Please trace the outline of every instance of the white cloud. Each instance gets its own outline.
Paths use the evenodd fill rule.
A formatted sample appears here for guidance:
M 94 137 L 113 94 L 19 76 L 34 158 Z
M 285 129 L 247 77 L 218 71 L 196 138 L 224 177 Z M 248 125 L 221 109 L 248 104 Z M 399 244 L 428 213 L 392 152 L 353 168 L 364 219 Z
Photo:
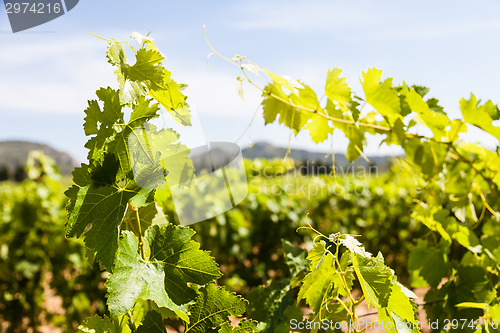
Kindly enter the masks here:
M 16 35 L 5 42 L 5 46 L 0 54 L 0 71 L 2 75 L 0 82 L 0 112 L 24 111 L 44 113 L 77 113 L 82 112 L 87 98 L 92 96 L 96 89 L 101 85 L 113 83 L 113 71 L 111 67 L 105 60 L 106 43 L 93 37 L 58 37 L 44 38 L 44 42 L 36 40 L 37 36 L 20 36 Z
M 282 30 L 302 33 L 318 31 L 322 31 L 336 27 L 339 28 L 347 28 L 377 23 L 380 18 L 370 13 L 365 13 L 358 11 L 354 16 L 350 5 L 345 6 L 336 4 L 332 2 L 319 1 L 313 2 L 296 2 L 290 1 L 284 2 L 254 1 L 243 5 L 237 6 L 236 11 L 246 14 L 247 18 L 233 22 L 233 27 L 238 29 L 247 30 Z
M 485 19 L 487 20 L 463 22 L 459 23 L 455 22 L 441 22 L 437 24 L 430 25 L 423 22 L 415 22 L 411 23 L 407 26 L 403 26 L 397 29 L 387 29 L 371 31 L 369 30 L 364 34 L 362 38 L 369 40 L 407 41 L 410 40 L 421 40 L 444 39 L 456 37 L 462 37 L 466 35 L 476 34 L 484 32 L 491 33 L 500 30 L 500 22 L 496 19 Z
M 89 36 L 71 37 L 59 37 L 59 34 L 50 34 L 48 33 L 43 36 L 30 34 L 11 34 L 2 36 L 2 51 L 0 54 L 0 64 L 3 66 L 14 66 L 19 67 L 29 64 L 62 59 L 68 56 L 76 56 L 90 54 L 99 49 L 104 49 L 107 43 L 90 35 Z
M 500 23 L 497 18 L 499 13 L 497 4 L 493 3 L 489 6 L 475 3 L 457 3 L 449 1 L 434 3 L 382 1 L 361 1 L 349 2 L 317 1 L 313 2 L 295 1 L 254 1 L 236 5 L 234 11 L 239 14 L 237 21 L 233 21 L 231 26 L 235 29 L 253 31 L 264 30 L 286 32 L 289 37 L 293 34 L 297 36 L 315 33 L 316 37 L 329 35 L 339 39 L 356 41 L 379 40 L 395 41 L 440 39 L 460 36 L 473 33 L 491 33 L 500 29 Z

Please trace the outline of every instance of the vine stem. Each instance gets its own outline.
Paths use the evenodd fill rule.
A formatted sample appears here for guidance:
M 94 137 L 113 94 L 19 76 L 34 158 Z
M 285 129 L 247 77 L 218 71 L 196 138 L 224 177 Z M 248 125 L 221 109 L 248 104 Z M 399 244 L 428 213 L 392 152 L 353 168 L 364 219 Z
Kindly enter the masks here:
M 135 235 L 139 235 L 138 234 L 135 228 L 129 219 L 127 219 L 127 223 L 130 227 L 134 233 Z
M 346 272 L 343 271 L 340 263 L 338 259 L 338 256 L 340 244 L 336 242 L 335 262 L 339 269 L 339 271 L 340 272 L 336 273 L 340 275 L 342 285 L 348 295 L 348 297 L 350 301 L 349 308 L 349 312 L 348 312 L 351 319 L 351 322 L 355 323 L 357 322 L 357 318 L 355 313 L 357 304 L 358 304 L 353 298 L 350 290 L 347 284 L 345 277 Z M 350 325 L 349 327 L 349 332 L 350 330 Z
M 131 332 L 135 332 L 137 329 L 133 320 L 133 316 L 131 311 L 130 310 L 127 312 L 129 319 L 129 323 L 130 329 L 133 331 Z
M 142 234 L 141 225 L 140 220 L 139 211 L 138 207 L 133 205 L 129 203 L 130 208 L 135 214 L 135 215 L 137 222 L 138 232 L 137 232 L 139 239 L 139 243 L 141 256 L 143 260 L 146 260 L 146 257 L 144 247 L 144 240 Z

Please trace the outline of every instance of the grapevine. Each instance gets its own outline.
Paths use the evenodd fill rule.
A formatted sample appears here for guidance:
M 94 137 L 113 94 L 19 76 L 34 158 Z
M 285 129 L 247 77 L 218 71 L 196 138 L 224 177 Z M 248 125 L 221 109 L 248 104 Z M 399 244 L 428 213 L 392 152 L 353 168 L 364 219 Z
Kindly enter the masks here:
M 312 250 L 306 251 L 283 240 L 284 259 L 290 270 L 290 279 L 272 281 L 251 291 L 246 300 L 214 284 L 222 275 L 215 260 L 192 239 L 194 232 L 191 228 L 177 226 L 162 215 L 157 204 L 165 200 L 165 193 L 153 186 L 145 186 L 138 180 L 135 151 L 127 139 L 138 130 L 148 127 L 148 142 L 162 143 L 152 156 L 148 148 L 142 155 L 155 162 L 151 169 L 141 164 L 140 172 L 156 172 L 182 144 L 179 136 L 173 129 L 152 127 L 149 122 L 167 110 L 171 120 L 189 127 L 191 114 L 181 87 L 165 68 L 163 56 L 148 36 L 137 38 L 140 48 L 136 50 L 128 43 L 110 40 L 107 54 L 108 62 L 115 67 L 119 89 L 101 88 L 96 93 L 98 100 L 89 101 L 84 124 L 89 161 L 73 171 L 74 185 L 65 193 L 69 197 L 67 233 L 70 237 L 84 236 L 88 252 L 110 274 L 106 282 L 109 317 L 91 317 L 82 324 L 81 329 L 102 331 L 165 332 L 164 318 L 176 318 L 182 322 L 186 332 L 271 332 L 293 330 L 292 323 L 305 322 L 300 308 L 306 305 L 310 312 L 305 316 L 311 332 L 319 331 L 324 320 L 347 323 L 349 332 L 362 332 L 367 329 L 351 324 L 360 321 L 355 308 L 363 301 L 375 309 L 386 331 L 420 331 L 416 295 L 400 283 L 380 252 L 375 257 L 350 233 L 324 233 L 308 222 L 305 228 L 313 234 Z M 480 145 L 462 141 L 459 135 L 473 125 L 500 140 L 500 129 L 492 123 L 500 118 L 499 107 L 490 101 L 481 104 L 474 95 L 460 101 L 463 119 L 450 119 L 435 98 L 425 98 L 429 91 L 426 87 L 405 84 L 394 85 L 391 78 L 382 80 L 382 70 L 368 69 L 361 77 L 364 96 L 353 93 L 337 67 L 327 72 L 324 95 L 321 99 L 307 84 L 273 73 L 240 56 L 230 59 L 221 55 L 209 44 L 214 53 L 239 66 L 245 79 L 263 92 L 262 110 L 266 124 L 277 121 L 290 129 L 292 135 L 307 130 L 315 143 L 323 142 L 336 131 L 342 131 L 348 139 L 347 156 L 350 162 L 364 156 L 367 134 L 383 136 L 384 143 L 401 147 L 406 155 L 400 158 L 402 168 L 423 187 L 418 199 L 413 201 L 409 215 L 428 229 L 428 233 L 411 244 L 408 263 L 411 287 L 429 285 L 425 309 L 430 320 L 476 319 L 498 320 L 498 243 L 497 236 L 500 156 Z M 165 174 L 178 179 L 192 176 L 193 167 L 186 155 L 186 160 L 173 167 L 166 166 Z M 265 72 L 272 82 L 260 88 L 250 77 L 250 72 Z M 129 45 L 136 62 L 129 66 L 123 45 Z M 230 324 L 228 316 L 247 316 L 236 328 Z M 486 324 L 484 330 L 495 330 L 494 326 Z

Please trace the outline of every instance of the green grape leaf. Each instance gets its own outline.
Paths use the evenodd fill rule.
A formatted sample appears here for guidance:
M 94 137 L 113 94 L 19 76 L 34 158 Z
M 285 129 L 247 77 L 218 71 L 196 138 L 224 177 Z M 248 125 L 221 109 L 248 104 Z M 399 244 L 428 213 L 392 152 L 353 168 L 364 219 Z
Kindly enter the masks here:
M 154 125 L 145 123 L 143 126 L 135 128 L 131 133 L 127 142 L 129 153 L 124 153 L 122 157 L 126 164 L 128 154 L 130 154 L 131 167 L 134 173 L 135 180 L 140 186 L 150 189 L 154 189 L 159 185 L 165 185 L 165 175 L 169 186 L 175 185 L 188 182 L 194 177 L 194 168 L 193 163 L 189 156 L 191 150 L 186 146 L 179 142 L 179 134 L 171 129 L 161 129 L 159 132 Z M 124 140 L 120 140 L 124 144 L 125 144 Z
M 118 120 L 123 119 L 123 114 L 122 107 L 119 96 L 119 92 L 109 87 L 107 88 L 102 88 L 96 91 L 96 94 L 103 103 L 103 111 L 99 115 L 98 121 L 103 125 L 107 127 L 113 126 Z
M 465 124 L 462 120 L 458 119 L 452 119 L 450 123 L 450 128 L 447 134 L 447 141 L 449 141 L 453 142 L 457 140 L 460 133 L 467 132 L 467 128 Z
M 329 120 L 321 115 L 316 113 L 311 116 L 311 120 L 303 127 L 308 130 L 312 140 L 316 143 L 322 142 L 326 140 L 330 134 L 332 134 L 334 129 L 329 125 Z
M 434 220 L 442 225 L 448 234 L 461 245 L 468 249 L 475 254 L 479 254 L 481 251 L 481 246 L 477 237 L 473 230 L 472 230 L 458 221 L 454 216 L 452 216 L 450 211 L 446 209 L 441 209 L 433 215 Z
M 377 308 L 383 307 L 387 307 L 393 282 L 393 274 L 389 267 L 384 264 L 384 258 L 380 252 L 375 258 L 371 257 L 365 257 L 357 254 L 353 254 L 353 265 L 364 294 L 368 305 L 373 305 Z
M 159 116 L 158 111 L 159 109 L 158 104 L 154 104 L 150 105 L 151 100 L 146 100 L 144 96 L 141 96 L 135 105 L 130 117 L 130 119 L 127 126 L 134 126 L 138 123 L 143 123 L 147 121 L 155 118 Z
M 298 295 L 298 300 L 304 299 L 314 312 L 318 312 L 328 295 L 328 292 L 336 275 L 333 255 L 327 250 L 321 262 L 317 267 L 317 268 L 308 273 L 304 279 Z
M 401 115 L 400 100 L 398 96 L 397 90 L 392 88 L 392 78 L 387 79 L 381 83 L 382 71 L 374 68 L 362 73 L 362 84 L 365 95 L 366 102 L 372 106 L 382 115 L 388 119 L 390 125 L 392 126 L 397 118 L 401 119 Z
M 392 128 L 391 132 L 387 133 L 387 136 L 385 140 L 384 138 L 384 143 L 390 144 L 394 144 L 398 145 L 403 146 L 406 144 L 406 140 L 407 138 L 405 132 L 405 126 L 401 120 L 397 119 L 394 124 Z
M 348 108 L 351 113 L 351 116 L 354 121 L 358 121 L 359 119 L 360 113 L 360 109 L 359 111 L 358 106 L 361 104 L 354 100 L 353 100 L 347 104 Z
M 417 319 L 416 312 L 418 308 L 414 301 L 408 296 L 410 295 L 416 298 L 414 294 L 398 283 L 394 283 L 392 287 L 387 308 L 388 312 L 397 314 L 400 318 L 407 322 L 415 322 Z
M 423 99 L 421 95 L 416 92 L 413 88 L 409 89 L 405 84 L 402 90 L 402 94 L 406 95 L 406 101 L 411 109 L 416 113 L 416 118 L 417 122 L 425 125 L 433 132 L 434 136 L 438 140 L 442 138 L 445 134 L 446 127 L 450 124 L 447 116 L 430 110 L 429 106 Z
M 488 307 L 487 310 L 489 316 L 494 320 L 500 321 L 500 303 L 498 303 L 493 306 Z
M 304 113 L 300 111 L 296 108 L 286 108 L 282 110 L 286 113 L 280 113 L 279 118 L 279 123 L 284 125 L 294 131 L 295 135 L 301 130 L 306 123 L 305 120 L 303 123 L 303 117 Z
M 418 139 L 411 138 L 407 140 L 406 144 L 403 147 L 405 150 L 407 160 L 412 164 L 412 166 L 423 173 L 424 177 L 428 178 L 432 177 L 442 169 L 443 165 L 443 159 L 447 154 L 446 146 L 432 141 L 424 144 Z
M 219 331 L 219 333 L 249 333 L 260 332 L 257 328 L 257 322 L 250 320 L 244 319 L 239 322 L 237 326 L 233 328 L 230 323 L 226 322 L 222 325 Z
M 420 333 L 421 324 L 417 321 L 413 321 L 409 322 L 400 317 L 397 313 L 393 312 L 386 308 L 378 308 L 378 318 L 379 322 L 384 322 L 383 329 L 388 333 Z
M 471 266 L 461 266 L 457 268 L 457 288 L 458 292 L 456 296 L 457 304 L 465 302 L 479 302 L 490 303 L 495 297 L 496 291 L 492 283 L 488 277 L 488 272 L 485 267 L 479 266 Z
M 125 78 L 123 71 L 128 66 L 126 62 L 126 54 L 121 43 L 117 42 L 111 42 L 108 48 L 107 53 L 108 62 L 118 68 L 115 72 L 118 82 L 120 86 L 119 93 L 120 100 L 122 104 L 128 105 L 132 103 L 141 96 L 145 96 L 146 95 L 144 87 L 140 83 L 134 81 L 130 81 Z
M 94 161 L 93 165 L 91 168 L 91 178 L 94 185 L 98 186 L 102 186 L 111 185 L 115 184 L 116 179 L 119 168 L 119 162 L 114 154 L 104 153 L 101 161 Z
M 88 166 L 82 164 L 82 168 L 77 168 L 73 173 L 73 179 L 75 184 L 64 193 L 70 198 L 67 209 L 68 211 L 68 220 L 66 226 L 66 232 L 68 237 L 79 237 L 91 223 L 92 227 L 85 235 L 85 241 L 87 246 L 95 252 L 96 257 L 107 270 L 112 271 L 113 262 L 118 244 L 118 229 L 124 215 L 128 201 L 134 194 L 134 192 L 112 185 L 98 186 L 94 185 L 91 180 Z
M 101 111 L 98 102 L 95 100 L 90 100 L 92 101 L 88 101 L 88 108 L 84 111 L 86 114 L 84 125 L 85 136 L 86 135 L 90 135 L 99 133 L 98 132 L 98 122 L 100 121 Z
M 431 98 L 426 101 L 426 102 L 429 106 L 430 110 L 435 112 L 446 116 L 446 113 L 444 112 L 444 108 L 438 104 L 439 102 L 440 101 L 435 98 Z
M 313 89 L 306 85 L 301 88 L 297 89 L 298 94 L 294 93 L 291 94 L 290 97 L 291 102 L 296 105 L 306 109 L 310 109 L 311 111 L 320 109 L 320 108 L 317 96 Z
M 249 318 L 266 323 L 266 329 L 263 331 L 271 333 L 277 332 L 284 328 L 286 332 L 290 331 L 287 329 L 290 319 L 302 320 L 302 314 L 299 307 L 295 305 L 295 298 L 289 280 L 270 280 L 267 287 L 260 286 L 251 291 L 247 296 L 249 303 L 247 310 Z
M 133 206 L 139 207 L 144 207 L 149 205 L 154 202 L 155 189 L 145 188 L 138 187 L 136 183 L 133 181 L 129 181 L 129 185 L 128 189 L 133 191 L 135 193 L 129 201 L 129 204 Z
M 98 187 L 91 185 L 86 193 L 84 193 L 85 197 L 81 198 L 79 190 L 78 201 L 83 200 L 80 210 L 84 212 L 78 215 L 76 227 L 86 224 L 92 223 L 92 227 L 85 235 L 85 242 L 86 246 L 95 251 L 95 256 L 99 261 L 108 271 L 112 271 L 113 261 L 118 245 L 118 229 L 124 215 L 127 203 L 133 194 L 123 189 L 118 189 L 112 186 Z M 70 233 L 70 236 L 78 234 Z
M 481 237 L 481 241 L 483 248 L 483 250 L 491 252 L 491 256 L 496 262 L 500 262 L 500 238 L 496 235 L 490 236 L 483 230 L 484 233 L 482 239 Z
M 159 102 L 171 115 L 177 122 L 184 126 L 191 126 L 191 115 L 186 100 L 186 96 L 182 94 L 180 85 L 173 80 L 169 71 L 165 70 L 163 76 L 163 88 L 159 89 L 153 89 L 149 91 L 149 95 Z
M 188 183 L 193 179 L 195 170 L 193 162 L 189 156 L 191 150 L 185 145 L 179 142 L 180 135 L 171 129 L 162 129 L 162 130 L 153 135 L 153 141 L 157 148 L 161 153 L 161 158 L 165 168 L 168 171 L 167 180 L 169 186 L 180 184 Z
M 119 67 L 123 66 L 126 62 L 127 57 L 124 49 L 121 43 L 114 41 L 109 44 L 109 46 L 107 50 L 106 57 L 108 58 L 108 62 L 114 66 Z
M 264 98 L 262 102 L 264 120 L 266 125 L 272 123 L 276 120 L 277 115 L 293 113 L 293 107 L 283 101 L 289 102 L 289 97 L 285 93 L 280 85 L 276 83 L 268 84 L 264 89 L 263 96 Z M 274 98 L 271 94 L 275 96 Z
M 150 302 L 152 306 L 155 310 L 159 307 L 153 302 L 151 302 L 148 300 L 138 299 L 133 309 L 130 313 L 131 313 L 133 322 L 137 324 L 142 323 L 146 315 L 150 310 Z M 113 321 L 118 321 L 122 318 L 120 316 Z M 123 317 L 129 317 L 129 314 L 125 314 L 127 315 L 123 315 Z
M 110 332 L 113 333 L 115 332 L 115 327 L 112 321 L 107 316 L 101 317 L 97 315 L 87 318 L 83 322 L 78 328 L 81 332 L 96 333 Z
M 152 308 L 153 310 L 159 313 L 160 313 L 163 318 L 178 318 L 184 321 L 185 322 L 189 322 L 189 317 L 187 313 L 180 310 L 171 310 L 167 308 L 163 307 L 158 307 L 153 301 Z
M 108 87 L 99 89 L 96 93 L 103 105 L 102 111 L 97 101 L 89 101 L 89 106 L 85 111 L 86 114 L 84 126 L 85 134 L 88 135 L 96 134 L 95 136 L 91 137 L 85 145 L 85 146 L 89 151 L 88 156 L 89 160 L 101 160 L 104 153 L 106 153 L 105 144 L 113 140 L 115 133 L 114 124 L 123 122 L 123 116 L 122 106 L 119 95 L 119 92 Z
M 444 228 L 442 224 L 436 221 L 433 217 L 434 210 L 426 204 L 422 202 L 415 206 L 414 205 L 414 210 L 411 215 L 411 217 L 416 219 L 417 221 L 421 222 L 431 230 L 437 231 L 446 242 L 451 243 L 451 237 Z
M 210 328 L 215 328 L 219 327 L 228 321 L 228 316 L 241 316 L 246 311 L 247 301 L 240 297 L 227 291 L 222 287 L 216 287 L 214 283 L 211 283 L 200 289 L 197 294 L 196 301 L 190 308 L 190 321 L 186 328 L 186 333 L 203 333 L 208 332 Z
M 346 82 L 345 78 L 339 78 L 342 70 L 338 68 L 334 68 L 328 71 L 327 76 L 325 88 L 325 95 L 334 102 L 338 104 L 341 109 L 346 111 L 349 110 L 348 104 L 352 102 L 351 94 L 351 90 Z
M 298 89 L 293 88 L 293 91 L 297 91 L 299 93 L 292 92 L 289 97 L 284 93 L 283 88 L 276 80 L 272 85 L 270 83 L 264 90 L 263 95 L 264 99 L 262 103 L 266 124 L 274 122 L 278 114 L 279 116 L 279 123 L 284 125 L 293 130 L 296 135 L 306 124 L 311 117 L 312 113 L 308 111 L 301 110 L 296 107 L 292 107 L 289 103 L 305 108 L 313 110 L 318 110 L 320 107 L 315 93 L 309 86 L 302 86 Z
M 142 97 L 146 96 L 146 89 L 144 86 L 137 82 L 126 80 L 124 75 L 118 70 L 116 70 L 115 73 L 120 86 L 119 94 L 122 104 L 127 105 L 131 105 L 135 101 Z
M 293 244 L 288 241 L 283 239 L 282 244 L 285 261 L 290 270 L 291 275 L 295 277 L 301 273 L 308 270 L 309 262 L 306 258 L 307 256 L 307 251 L 298 247 L 294 246 Z
M 479 102 L 473 93 L 468 101 L 463 98 L 460 101 L 460 106 L 464 120 L 466 122 L 478 127 L 490 134 L 500 141 L 500 127 L 495 126 L 491 123 L 493 122 L 492 115 L 495 115 L 494 118 L 498 118 L 498 107 L 489 101 L 483 105 L 479 106 Z
M 399 87 L 395 88 L 398 92 L 400 92 L 399 96 L 400 102 L 400 108 L 401 112 L 400 113 L 402 117 L 405 117 L 411 113 L 412 111 L 406 100 L 406 98 L 405 94 L 402 94 L 401 91 L 403 89 L 400 85 Z
M 178 304 L 184 304 L 189 302 L 196 297 L 196 292 L 186 284 L 188 283 L 195 283 L 199 285 L 203 285 L 222 276 L 217 264 L 207 251 L 199 250 L 200 244 L 190 239 L 195 233 L 191 228 L 169 225 L 162 227 L 154 225 L 147 230 L 146 235 L 151 251 L 151 263 L 163 263 L 165 274 L 165 287 L 166 291 L 172 300 Z
M 346 156 L 350 163 L 360 157 L 362 152 L 363 152 L 364 146 L 366 142 L 365 133 L 364 129 L 358 128 L 355 126 L 351 126 L 347 128 L 345 133 L 347 138 L 349 139 L 349 143 L 347 149 Z
M 307 256 L 307 260 L 310 262 L 309 267 L 310 271 L 312 271 L 318 268 L 322 261 L 327 250 L 326 248 L 326 244 L 322 239 L 321 241 L 314 243 L 314 245 L 312 249 L 308 252 Z
M 149 311 L 146 315 L 141 325 L 137 328 L 136 333 L 167 333 L 165 326 L 163 322 L 163 319 L 161 314 L 155 311 Z
M 125 65 L 121 67 L 122 72 L 127 80 L 147 83 L 152 88 L 163 88 L 163 75 L 165 70 L 161 63 L 164 58 L 158 50 L 147 50 L 144 48 L 140 48 L 136 54 L 136 63 L 132 66 Z
M 430 89 L 427 87 L 423 86 L 413 85 L 411 88 L 423 98 L 424 97 L 429 93 Z
M 449 265 L 446 259 L 446 254 L 442 249 L 428 246 L 427 240 L 418 239 L 416 246 L 410 251 L 408 262 L 408 271 L 416 271 L 431 287 L 436 288 L 447 273 L 449 269 Z
M 122 172 L 126 173 L 132 170 L 132 166 L 131 163 L 133 163 L 131 154 L 139 152 L 147 148 L 132 144 L 138 142 L 142 143 L 144 139 L 142 138 L 136 138 L 141 134 L 147 135 L 149 133 L 144 133 L 144 124 L 149 120 L 159 116 L 157 112 L 159 109 L 157 104 L 150 105 L 150 101 L 141 96 L 138 101 L 138 103 L 134 105 L 130 120 L 127 124 L 121 125 L 121 130 L 109 144 L 109 151 L 114 153 L 119 159 Z
M 84 146 L 89 150 L 87 157 L 90 161 L 98 161 L 102 160 L 103 155 L 107 152 L 107 143 L 113 140 L 115 133 L 114 128 L 101 126 L 96 136 L 91 137 Z
M 105 284 L 108 290 L 107 297 L 107 304 L 112 318 L 115 318 L 126 313 L 132 309 L 139 298 L 145 300 L 149 299 L 154 301 L 159 306 L 168 308 L 174 310 L 187 311 L 186 307 L 174 303 L 165 290 L 165 277 L 164 264 L 161 262 L 150 260 L 149 261 L 142 259 L 139 253 L 139 239 L 132 233 L 128 231 L 123 231 L 119 244 L 117 257 L 114 272 L 108 279 Z
M 268 71 L 268 70 L 264 69 L 264 72 L 272 79 L 274 83 L 287 89 L 291 91 L 292 92 L 299 88 L 303 88 L 303 86 L 298 82 L 294 80 L 288 78 Z
M 360 242 L 357 239 L 350 235 L 343 235 L 343 236 L 339 238 L 339 242 L 344 246 L 354 255 L 359 255 L 367 258 L 371 257 L 371 253 L 367 252 Z
M 341 303 L 334 303 L 328 306 L 328 310 L 326 313 L 325 319 L 332 320 L 335 322 L 342 322 L 342 321 L 346 322 L 348 319 L 348 314 L 344 306 L 343 307 Z

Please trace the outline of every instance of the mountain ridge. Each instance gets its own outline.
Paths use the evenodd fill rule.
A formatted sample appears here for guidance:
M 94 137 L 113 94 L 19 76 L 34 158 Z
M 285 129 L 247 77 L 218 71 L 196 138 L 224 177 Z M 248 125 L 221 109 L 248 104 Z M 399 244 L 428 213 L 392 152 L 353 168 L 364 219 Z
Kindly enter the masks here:
M 282 158 L 285 156 L 287 148 L 279 147 L 267 142 L 257 142 L 251 147 L 242 148 L 242 154 L 244 158 L 249 159 L 263 158 L 267 159 Z M 344 154 L 335 153 L 335 166 L 345 166 L 357 164 L 362 166 L 375 165 L 386 168 L 390 164 L 390 160 L 395 157 L 391 155 L 373 156 L 368 156 L 369 162 L 360 157 L 357 161 L 349 162 Z M 323 152 L 314 152 L 304 149 L 291 148 L 290 157 L 295 160 L 315 162 L 328 165 L 332 165 L 332 160 L 331 155 Z
M 8 140 L 6 141 L 0 141 L 0 168 L 2 172 L 1 178 L 14 180 L 16 178 L 21 177 L 15 175 L 20 175 L 24 169 L 29 152 L 34 151 L 41 151 L 46 155 L 54 159 L 60 170 L 63 175 L 69 175 L 75 166 L 79 166 L 74 158 L 68 153 L 58 150 L 46 144 L 20 140 Z

